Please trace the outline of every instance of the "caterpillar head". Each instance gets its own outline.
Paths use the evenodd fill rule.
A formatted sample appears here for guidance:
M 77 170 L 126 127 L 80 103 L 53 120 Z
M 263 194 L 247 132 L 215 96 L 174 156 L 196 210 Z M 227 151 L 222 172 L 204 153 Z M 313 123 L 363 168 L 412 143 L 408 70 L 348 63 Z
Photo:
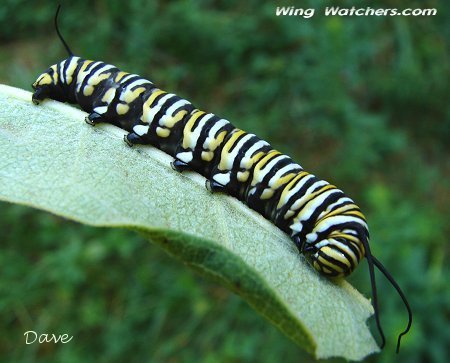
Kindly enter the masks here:
M 62 86 L 59 80 L 59 75 L 57 71 L 57 64 L 50 66 L 44 73 L 42 73 L 32 85 L 34 92 L 32 96 L 32 100 L 34 104 L 38 104 L 44 99 L 48 98 L 63 102 L 67 100 Z
M 358 265 L 360 260 L 364 257 L 364 248 L 362 243 L 357 236 L 340 232 L 331 234 L 326 238 L 318 240 L 316 232 L 307 235 L 307 241 L 304 245 L 302 251 L 313 267 L 322 274 L 331 277 L 345 277 L 352 273 Z

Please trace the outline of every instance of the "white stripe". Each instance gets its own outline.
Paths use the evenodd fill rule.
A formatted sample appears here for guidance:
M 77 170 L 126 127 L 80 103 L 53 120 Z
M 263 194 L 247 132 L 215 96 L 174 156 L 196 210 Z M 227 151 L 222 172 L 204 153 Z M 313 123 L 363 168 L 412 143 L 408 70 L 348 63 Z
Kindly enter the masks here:
M 135 74 L 129 74 L 127 75 L 120 80 L 119 83 L 123 83 L 127 81 L 129 79 L 133 77 L 141 77 Z
M 218 131 L 223 127 L 228 124 L 230 122 L 224 119 L 221 119 L 214 123 L 213 127 L 209 130 L 208 135 L 204 142 L 203 147 L 204 150 L 210 150 L 210 143 L 215 140 L 215 136 Z
M 188 163 L 192 161 L 193 157 L 193 153 L 191 152 L 184 152 L 176 154 L 176 158 L 186 163 Z
M 321 180 L 319 180 L 311 185 L 300 198 L 296 200 L 290 208 L 290 210 L 296 210 L 300 208 L 304 203 L 304 202 L 310 198 L 312 192 L 316 189 L 329 184 L 328 182 Z
M 151 84 L 152 82 L 148 80 L 141 78 L 134 81 L 125 87 L 127 87 L 127 89 L 131 89 L 137 86 L 139 86 L 145 84 Z M 121 83 L 122 83 L 123 80 L 122 80 L 118 82 Z M 124 78 L 126 78 L 125 76 Z
M 87 66 L 88 70 L 84 69 L 84 70 L 78 73 L 77 78 L 77 92 L 78 94 L 81 90 L 81 87 L 86 77 L 90 72 L 90 70 L 94 68 L 102 62 L 97 61 L 93 63 L 92 63 Z
M 114 66 L 113 65 L 105 64 L 104 66 L 100 68 L 92 74 L 88 81 L 88 83 L 89 85 L 91 80 L 95 80 L 100 74 L 110 69 L 114 68 Z
M 137 125 L 133 127 L 133 130 L 137 135 L 142 136 L 145 134 L 147 134 L 149 130 L 149 126 L 147 125 Z
M 293 170 L 298 169 L 302 170 L 301 166 L 297 164 L 293 163 L 290 163 L 277 171 L 271 179 L 269 180 L 268 185 L 271 187 L 275 184 L 277 180 L 283 176 L 283 175 L 288 174 L 288 172 Z
M 335 202 L 329 205 L 318 217 L 318 219 L 320 219 L 327 214 L 330 213 L 335 206 L 340 206 L 342 203 L 342 205 L 347 202 L 353 203 L 353 200 L 343 195 L 343 197 L 342 197 Z
M 242 159 L 240 163 L 240 167 L 248 169 L 251 168 L 252 164 L 250 164 L 251 159 L 253 155 L 264 147 L 269 145 L 270 144 L 263 140 L 260 140 L 257 142 L 249 148 Z
M 268 163 L 265 165 L 263 167 L 260 171 L 257 176 L 257 181 L 262 181 L 266 175 L 270 172 L 277 163 L 284 159 L 288 159 L 289 157 L 285 155 L 282 154 L 277 156 Z
M 180 100 L 176 102 L 171 106 L 168 108 L 166 114 L 172 116 L 173 116 L 173 113 L 179 108 L 187 104 L 190 104 L 190 102 L 184 99 L 180 99 Z
M 101 115 L 105 114 L 107 111 L 107 106 L 100 106 L 95 108 L 94 107 L 93 111 Z
M 289 228 L 294 232 L 291 233 L 291 237 L 292 236 L 302 231 L 303 227 L 302 223 L 298 222 L 297 223 L 293 223 Z
M 317 240 L 318 236 L 317 233 L 313 232 L 314 233 L 310 233 L 306 235 L 306 239 L 309 243 L 313 243 Z
M 312 178 L 314 178 L 314 175 L 310 174 L 301 178 L 297 183 L 283 198 L 282 200 L 280 197 L 280 200 L 278 204 L 277 209 L 279 209 L 283 206 L 287 204 L 294 194 L 298 192 L 306 182 Z
M 321 241 L 316 244 L 315 245 L 316 248 L 318 249 L 324 246 L 326 246 L 330 244 L 329 240 L 327 239 L 325 239 Z
M 358 234 L 355 230 L 349 229 L 345 229 L 341 231 L 343 232 L 341 233 L 350 234 L 348 235 L 358 236 Z
M 331 244 L 334 245 L 338 246 L 340 249 L 346 251 L 353 259 L 355 263 L 357 260 L 357 258 L 354 252 L 348 245 L 341 242 L 333 238 Z
M 194 150 L 196 146 L 202 130 L 206 122 L 211 119 L 214 115 L 210 113 L 204 116 L 200 121 L 197 126 L 192 130 L 191 131 L 190 137 L 188 139 L 190 142 L 188 147 Z M 209 150 L 204 148 L 203 148 L 203 150 Z
M 311 200 L 312 201 L 307 202 L 300 212 L 295 218 L 297 220 L 301 221 L 308 220 L 318 207 L 323 204 L 324 200 L 329 196 L 340 191 L 334 189 L 330 189 L 316 197 Z
M 244 143 L 248 141 L 250 139 L 256 135 L 253 134 L 247 134 L 239 140 L 237 144 L 234 145 L 234 148 L 232 152 L 228 154 L 224 160 L 225 162 L 225 167 L 227 170 L 231 170 L 235 159 L 236 158 L 238 153 L 242 147 Z
M 64 68 L 66 61 L 67 60 L 62 60 L 64 61 L 60 62 L 60 77 L 61 83 L 65 84 L 66 82 L 66 77 L 65 73 Z
M 183 99 L 181 99 L 168 108 L 166 112 L 161 118 L 159 121 L 159 125 L 162 126 L 169 127 L 167 128 L 172 128 L 174 124 L 174 120 L 173 115 L 176 110 L 181 107 L 187 104 L 189 104 L 189 102 Z
M 327 211 L 331 211 L 335 206 L 338 206 L 347 202 L 353 203 L 353 200 L 345 196 L 342 198 L 341 198 L 335 202 L 331 204 L 327 207 Z
M 213 176 L 213 180 L 224 186 L 226 186 L 230 181 L 230 173 L 219 173 L 221 174 L 216 174 Z
M 119 97 L 119 99 L 124 102 L 128 91 L 132 91 L 132 89 L 133 87 L 148 83 L 151 84 L 151 82 L 144 79 L 140 79 L 135 81 L 134 81 L 130 84 L 124 88 Z M 123 81 L 119 81 L 120 84 Z
M 331 226 L 349 222 L 355 222 L 361 225 L 367 229 L 367 225 L 361 218 L 352 216 L 343 216 L 340 215 L 331 217 L 325 219 L 316 226 L 315 226 L 314 230 L 317 234 L 326 230 Z
M 156 105 L 152 107 L 149 107 L 149 111 L 148 111 L 146 119 L 142 121 L 149 123 L 150 125 L 153 121 L 155 117 L 156 113 L 158 113 L 166 101 L 176 95 L 168 93 L 170 94 L 165 94 L 164 96 L 160 98 Z
M 65 76 L 66 80 L 66 83 L 69 84 L 73 81 L 73 74 L 77 66 L 77 63 L 80 58 L 78 57 L 72 57 L 70 62 L 67 68 Z M 70 73 L 70 76 L 69 78 L 67 77 Z M 69 79 L 70 78 L 70 81 Z

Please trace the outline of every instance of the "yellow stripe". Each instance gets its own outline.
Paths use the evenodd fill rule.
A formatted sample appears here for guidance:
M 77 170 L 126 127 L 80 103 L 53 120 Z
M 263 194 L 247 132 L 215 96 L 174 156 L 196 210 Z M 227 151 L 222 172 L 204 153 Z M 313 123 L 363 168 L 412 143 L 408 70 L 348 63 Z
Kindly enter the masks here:
M 280 209 L 286 202 L 287 194 L 294 188 L 298 181 L 310 174 L 304 171 L 301 171 L 286 185 L 281 194 L 279 201 L 277 205 L 277 209 Z
M 351 203 L 352 204 L 345 205 L 336 209 L 331 212 L 328 213 L 316 222 L 318 223 L 322 220 L 326 218 L 334 216 L 343 214 L 346 211 L 350 209 L 355 208 L 355 204 Z
M 105 93 L 102 99 L 102 102 L 106 102 L 108 104 L 112 103 L 111 102 L 114 98 L 116 92 L 115 88 L 109 88 Z
M 193 145 L 192 133 L 192 129 L 195 123 L 199 117 L 205 114 L 205 112 L 198 110 L 197 110 L 193 113 L 192 113 L 186 124 L 184 128 L 183 135 L 183 142 L 182 147 L 185 149 L 191 148 L 192 149 L 192 151 L 195 146 L 196 145 Z
M 123 77 L 129 74 L 128 72 L 121 71 L 116 75 L 115 82 L 119 82 Z
M 54 84 L 57 84 L 58 83 L 59 75 L 57 71 L 57 67 L 58 66 L 54 65 L 50 68 L 52 68 L 54 72 L 53 73 L 53 80 Z
M 305 206 L 309 203 L 314 201 L 314 199 L 324 192 L 331 189 L 336 189 L 335 185 L 327 184 L 323 186 L 318 190 L 305 196 L 301 198 L 302 204 L 297 206 L 295 202 L 293 206 L 291 206 L 291 210 L 293 210 L 298 211 L 295 218 L 294 219 L 300 218 L 305 211 Z M 321 219 L 325 219 L 329 217 L 327 216 L 323 218 Z M 317 220 L 316 225 L 319 223 Z
M 170 130 L 165 128 L 157 127 L 156 130 L 157 135 L 160 137 L 165 138 L 169 136 L 170 134 Z
M 264 156 L 260 161 L 258 161 L 254 168 L 253 176 L 251 186 L 255 186 L 260 180 L 259 175 L 262 169 L 264 169 L 270 161 L 270 160 L 274 155 L 277 156 L 282 154 L 278 151 L 276 150 L 272 150 Z
M 84 80 L 84 78 L 87 74 L 87 72 L 85 71 L 89 64 L 93 63 L 93 61 L 91 60 L 87 60 L 83 62 L 82 66 L 81 66 L 77 76 L 77 89 L 78 91 L 78 87 L 82 87 L 80 83 Z
M 43 73 L 37 82 L 35 82 L 34 87 L 36 87 L 40 85 L 48 85 L 52 84 L 53 79 L 52 78 L 49 74 L 50 73 L 45 73 L 44 75 Z
M 86 62 L 85 60 L 79 71 L 79 73 L 82 72 L 84 72 L 88 65 L 92 63 L 94 61 L 90 60 L 86 60 Z
M 123 101 L 129 104 L 135 100 L 139 95 L 145 91 L 145 88 L 143 87 L 139 87 L 132 91 L 129 90 L 125 91 L 124 98 L 123 96 Z
M 72 83 L 73 77 L 74 72 L 78 64 L 77 61 L 73 61 L 73 58 L 70 62 L 69 66 L 66 71 L 66 82 L 69 86 Z
M 177 123 L 183 119 L 183 118 L 187 113 L 187 111 L 185 110 L 181 110 L 174 115 L 166 120 L 165 119 L 164 126 L 171 129 Z
M 275 190 L 279 188 L 290 181 L 298 174 L 293 172 L 292 172 L 288 174 L 279 178 L 275 181 L 271 187 L 271 188 Z
M 162 94 L 166 94 L 167 92 L 157 89 L 159 90 L 154 91 L 146 101 L 145 104 L 146 106 L 151 108 L 152 107 L 155 100 L 158 96 Z
M 224 130 L 218 134 L 216 138 L 210 141 L 209 140 L 208 147 L 210 151 L 214 151 L 223 141 L 228 133 L 226 130 Z
M 129 111 L 129 106 L 126 104 L 117 104 L 116 109 L 117 114 L 119 115 L 123 115 Z
M 359 210 L 352 210 L 354 211 L 350 211 L 346 213 L 345 214 L 345 215 L 349 215 L 358 217 L 364 220 L 365 222 L 365 217 L 361 211 Z
M 272 150 L 264 156 L 257 164 L 255 167 L 255 172 L 258 172 L 266 166 L 272 157 L 272 156 L 276 155 L 280 155 L 282 154 L 278 151 L 276 150 Z
M 145 102 L 143 106 L 143 114 L 141 118 L 141 121 L 148 124 L 153 120 L 148 120 L 148 116 L 149 112 L 153 105 L 153 103 L 158 96 L 162 94 L 168 93 L 162 90 L 158 89 L 159 90 L 155 90 Z
M 218 167 L 219 170 L 228 170 L 227 166 L 230 152 L 230 149 L 235 145 L 238 138 L 242 135 L 246 134 L 246 132 L 242 130 L 238 130 L 232 134 L 231 138 L 227 141 L 222 150 L 221 155 L 221 159 L 219 164 Z

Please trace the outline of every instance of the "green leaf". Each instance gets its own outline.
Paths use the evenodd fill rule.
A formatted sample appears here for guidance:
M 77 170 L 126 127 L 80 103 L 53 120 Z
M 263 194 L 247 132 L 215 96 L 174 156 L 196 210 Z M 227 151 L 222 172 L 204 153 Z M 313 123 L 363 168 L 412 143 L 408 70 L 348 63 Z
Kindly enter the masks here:
M 333 282 L 319 275 L 307 264 L 288 237 L 269 222 L 237 200 L 229 196 L 207 192 L 204 186 L 205 179 L 196 173 L 177 174 L 170 166 L 171 157 L 150 146 L 129 148 L 122 140 L 125 131 L 109 125 L 92 127 L 84 123 L 85 113 L 68 105 L 52 101 L 36 106 L 31 103 L 31 93 L 22 90 L 0 85 L 0 200 L 32 206 L 88 225 L 131 228 L 141 232 L 172 255 L 201 273 L 220 282 L 241 296 L 256 310 L 300 346 L 318 358 L 338 356 L 357 361 L 379 350 L 365 323 L 373 313 L 371 304 L 345 281 Z

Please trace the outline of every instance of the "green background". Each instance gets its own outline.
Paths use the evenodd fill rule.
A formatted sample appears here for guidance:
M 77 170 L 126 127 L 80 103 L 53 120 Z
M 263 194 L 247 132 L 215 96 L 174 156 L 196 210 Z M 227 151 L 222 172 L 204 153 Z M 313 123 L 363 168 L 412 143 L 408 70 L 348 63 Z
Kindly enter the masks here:
M 449 146 L 450 130 L 448 76 L 449 26 L 444 20 L 450 9 L 447 1 L 371 1 L 372 8 L 438 8 L 437 17 L 324 17 L 323 9 L 338 2 L 308 1 L 284 4 L 317 9 L 314 18 L 275 17 L 275 8 L 283 2 L 237 1 L 64 1 L 59 25 L 74 53 L 86 58 L 102 60 L 150 79 L 159 86 L 190 100 L 198 107 L 227 118 L 237 126 L 266 139 L 279 150 L 290 155 L 306 169 L 338 186 L 359 203 L 370 223 L 372 252 L 383 262 L 405 291 L 415 314 L 412 332 L 404 338 L 400 357 L 394 354 L 396 336 L 406 325 L 406 313 L 396 293 L 382 277 L 378 277 L 381 313 L 388 345 L 382 353 L 368 358 L 367 362 L 446 362 L 448 358 L 450 303 L 448 257 L 450 174 Z M 198 276 L 131 231 L 88 228 L 42 212 L 2 203 L 0 209 L 0 361 L 17 362 L 145 362 L 296 362 L 313 360 L 237 297 L 221 287 Z M 7 0 L 0 4 L 0 82 L 26 89 L 47 66 L 67 57 L 52 28 L 57 2 Z M 69 344 L 25 345 L 23 334 L 26 330 L 74 335 Z M 370 295 L 367 266 L 365 262 L 349 279 L 363 294 Z M 341 6 L 367 6 L 369 1 L 342 2 Z

